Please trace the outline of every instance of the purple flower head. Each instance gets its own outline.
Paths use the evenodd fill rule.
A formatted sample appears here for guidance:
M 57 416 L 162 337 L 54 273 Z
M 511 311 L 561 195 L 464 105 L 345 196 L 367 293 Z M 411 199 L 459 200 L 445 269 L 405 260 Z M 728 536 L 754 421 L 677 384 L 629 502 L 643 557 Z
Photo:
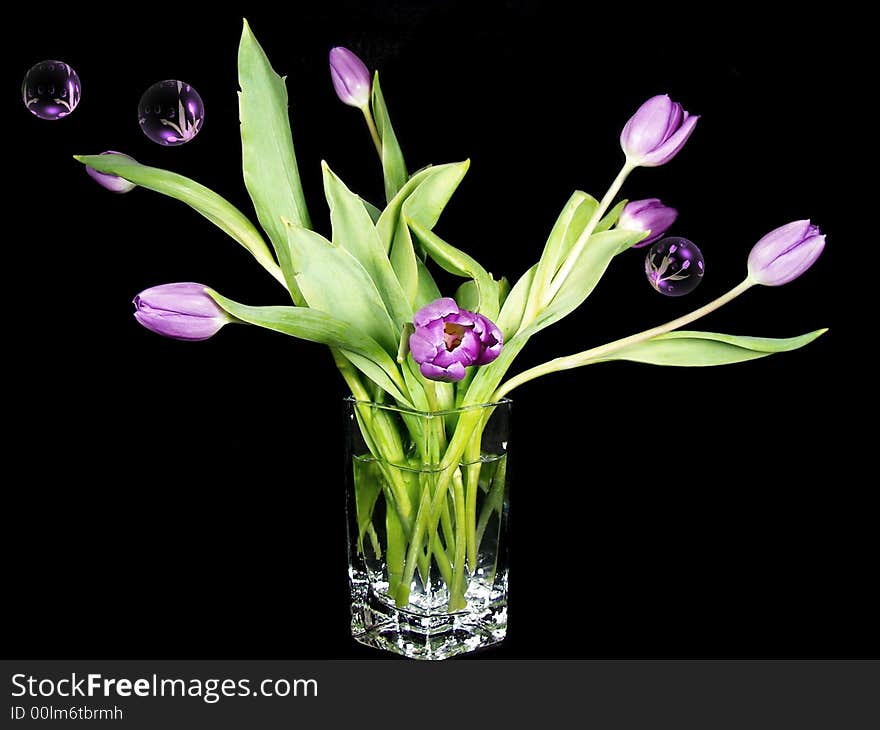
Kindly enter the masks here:
M 337 95 L 342 102 L 351 106 L 365 109 L 369 103 L 371 90 L 371 74 L 359 57 L 345 47 L 338 46 L 331 49 L 329 56 L 331 79 Z
M 98 184 L 114 193 L 127 193 L 134 189 L 136 185 L 121 177 L 114 175 L 100 172 L 90 167 L 86 166 L 86 171 Z M 130 156 L 115 151 L 109 150 L 101 153 L 102 155 L 113 154 L 121 155 L 133 160 Z
M 145 290 L 136 296 L 133 301 L 136 308 L 134 316 L 139 323 L 153 332 L 171 338 L 188 341 L 196 341 L 208 339 L 233 319 L 207 294 L 205 285 L 190 282 L 159 285 Z
M 811 224 L 810 220 L 800 220 L 782 226 L 767 234 L 755 244 L 748 258 L 748 268 L 749 276 L 755 283 L 768 286 L 777 286 L 790 282 L 805 272 L 818 258 L 825 246 L 825 237 L 817 226 Z
M 473 365 L 484 365 L 493 361 L 500 353 L 503 342 L 502 334 L 496 325 L 483 315 L 459 308 L 453 299 L 447 297 L 436 300 L 417 311 L 413 319 L 415 330 L 409 339 L 410 350 L 415 361 L 419 364 L 421 374 L 428 379 L 457 383 L 465 377 L 467 367 Z
M 628 202 L 621 214 L 616 227 L 620 229 L 636 231 L 650 231 L 650 235 L 644 240 L 633 246 L 633 248 L 640 248 L 649 245 L 663 236 L 678 216 L 677 210 L 663 204 L 659 199 L 653 198 Z
M 670 161 L 682 148 L 694 129 L 699 117 L 690 115 L 677 103 L 672 101 L 668 95 L 657 95 L 646 101 L 625 125 L 620 138 L 621 146 L 629 162 L 637 166 L 648 167 L 660 166 Z

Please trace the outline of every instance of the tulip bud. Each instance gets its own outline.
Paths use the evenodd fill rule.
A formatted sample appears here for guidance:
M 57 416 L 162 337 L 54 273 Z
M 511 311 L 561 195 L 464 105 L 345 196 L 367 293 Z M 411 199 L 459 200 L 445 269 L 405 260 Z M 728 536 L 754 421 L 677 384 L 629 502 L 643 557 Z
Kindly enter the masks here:
M 121 177 L 114 175 L 100 172 L 90 167 L 86 166 L 86 171 L 98 184 L 114 193 L 125 193 L 129 192 L 135 188 L 135 184 Z M 115 154 L 123 156 L 133 160 L 130 156 L 110 150 L 100 153 L 104 155 L 109 154 Z
M 350 106 L 366 109 L 370 103 L 371 85 L 371 74 L 359 57 L 345 47 L 334 47 L 329 54 L 331 77 L 337 95 L 341 101 Z
M 678 215 L 677 209 L 664 205 L 659 199 L 654 198 L 628 202 L 624 208 L 616 225 L 617 229 L 645 232 L 649 231 L 650 235 L 642 241 L 634 245 L 633 248 L 640 248 L 648 245 L 661 238 L 676 219 Z
M 808 220 L 800 220 L 782 226 L 770 232 L 757 242 L 750 253 L 748 260 L 749 276 L 754 283 L 769 286 L 777 286 L 790 282 L 806 271 L 816 260 L 824 248 L 826 238 L 819 229 Z
M 642 105 L 626 124 L 621 134 L 620 143 L 629 163 L 634 166 L 653 167 L 662 165 L 670 161 L 681 149 L 693 131 L 700 116 L 691 116 L 677 103 L 672 101 L 668 95 L 659 95 L 651 98 Z
M 428 379 L 457 383 L 465 377 L 467 366 L 487 364 L 497 358 L 501 350 L 503 337 L 496 325 L 482 315 L 459 308 L 452 298 L 441 298 L 421 308 L 414 315 L 414 331 L 409 340 L 411 354 L 420 367 L 421 374 Z
M 207 294 L 205 285 L 190 282 L 159 285 L 148 289 L 137 295 L 133 301 L 136 308 L 134 316 L 139 323 L 151 331 L 164 336 L 185 341 L 196 341 L 208 339 L 226 324 L 234 320 Z

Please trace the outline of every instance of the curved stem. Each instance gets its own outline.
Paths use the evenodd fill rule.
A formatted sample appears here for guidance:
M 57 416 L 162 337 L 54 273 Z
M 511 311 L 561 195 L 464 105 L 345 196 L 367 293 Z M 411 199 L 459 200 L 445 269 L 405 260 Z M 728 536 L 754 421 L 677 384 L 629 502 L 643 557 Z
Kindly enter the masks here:
M 627 177 L 636 166 L 627 160 L 603 197 L 584 230 L 575 243 L 565 261 L 551 281 L 550 285 L 544 295 L 541 306 L 546 307 L 558 292 L 574 267 L 595 228 L 618 193 Z
M 380 161 L 382 160 L 382 143 L 371 112 L 368 105 L 362 108 L 364 116 Z
M 754 282 L 748 278 L 723 295 L 690 313 L 666 323 L 642 332 L 575 354 L 558 358 L 529 369 L 512 378 L 498 388 L 493 396 L 493 400 L 500 399 L 519 386 L 543 375 L 562 370 L 578 367 L 596 362 L 621 349 L 644 341 L 679 328 L 692 322 L 721 307 L 753 286 Z

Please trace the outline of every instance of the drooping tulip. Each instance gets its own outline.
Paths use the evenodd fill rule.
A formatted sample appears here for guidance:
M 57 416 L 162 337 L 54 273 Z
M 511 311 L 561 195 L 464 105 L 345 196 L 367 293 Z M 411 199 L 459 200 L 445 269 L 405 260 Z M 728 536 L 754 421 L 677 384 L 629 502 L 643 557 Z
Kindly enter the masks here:
M 362 109 L 366 109 L 370 102 L 371 86 L 372 79 L 369 71 L 361 59 L 351 51 L 344 47 L 339 46 L 330 50 L 329 59 L 332 82 L 337 95 L 342 102 L 348 105 Z
M 91 167 L 86 166 L 86 171 L 98 184 L 114 193 L 127 193 L 137 187 L 135 184 L 116 175 L 100 172 Z M 115 154 L 123 156 L 133 160 L 130 156 L 115 151 L 109 150 L 101 153 L 102 155 Z
M 826 236 L 822 234 L 818 226 L 812 225 L 808 219 L 791 222 L 768 233 L 755 244 L 748 258 L 748 270 L 750 279 L 758 284 L 769 286 L 777 286 L 790 282 L 805 272 L 816 260 L 824 249 Z
M 159 285 L 145 290 L 136 296 L 133 301 L 136 308 L 134 315 L 136 320 L 142 325 L 153 332 L 170 338 L 187 341 L 198 341 L 210 338 L 226 324 L 234 320 L 207 294 L 205 285 L 189 282 Z
M 642 241 L 634 245 L 633 248 L 640 248 L 649 245 L 662 237 L 677 218 L 678 214 L 677 210 L 664 204 L 656 198 L 630 201 L 624 208 L 616 225 L 619 229 L 645 232 L 650 230 L 650 235 Z
M 495 324 L 483 315 L 459 308 L 453 299 L 448 297 L 436 300 L 417 311 L 413 319 L 415 329 L 409 340 L 410 350 L 415 361 L 419 364 L 421 374 L 428 379 L 450 382 L 461 381 L 465 376 L 467 367 L 473 365 L 485 365 L 497 358 L 503 343 L 502 334 Z
M 625 125 L 620 138 L 621 146 L 631 166 L 653 167 L 662 165 L 670 161 L 681 149 L 693 131 L 699 118 L 683 110 L 680 104 L 672 101 L 668 95 L 657 95 L 646 101 L 636 112 Z

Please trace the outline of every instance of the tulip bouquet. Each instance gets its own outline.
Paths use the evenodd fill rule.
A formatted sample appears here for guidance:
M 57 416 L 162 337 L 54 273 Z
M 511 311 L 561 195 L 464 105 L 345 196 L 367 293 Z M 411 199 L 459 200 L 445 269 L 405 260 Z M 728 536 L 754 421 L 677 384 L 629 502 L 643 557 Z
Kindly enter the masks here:
M 291 301 L 287 305 L 255 306 L 241 304 L 199 283 L 166 284 L 145 290 L 134 299 L 137 321 L 154 332 L 182 340 L 204 340 L 229 323 L 250 324 L 329 346 L 334 362 L 352 392 L 352 417 L 360 434 L 350 475 L 353 479 L 356 553 L 371 555 L 370 588 L 384 608 L 412 616 L 437 605 L 438 595 L 451 615 L 463 614 L 485 599 L 478 586 L 497 579 L 496 566 L 480 563 L 490 518 L 501 519 L 504 463 L 481 458 L 481 436 L 507 394 L 530 380 L 556 371 L 616 360 L 679 366 L 704 366 L 736 363 L 802 347 L 820 335 L 824 329 L 787 339 L 747 337 L 680 329 L 758 285 L 774 286 L 793 281 L 818 258 L 826 238 L 807 220 L 792 222 L 767 234 L 751 250 L 745 279 L 720 297 L 675 320 L 585 351 L 563 356 L 507 377 L 515 358 L 535 334 L 561 320 L 584 302 L 616 256 L 661 238 L 677 213 L 657 200 L 616 201 L 626 177 L 636 169 L 669 163 L 687 142 L 700 120 L 663 94 L 647 100 L 623 127 L 620 140 L 625 162 L 601 200 L 578 190 L 564 205 L 536 263 L 511 286 L 505 278 L 496 279 L 473 258 L 433 232 L 439 216 L 468 169 L 469 161 L 430 166 L 409 174 L 378 80 L 351 51 L 335 47 L 330 54 L 331 79 L 340 100 L 361 110 L 381 162 L 386 200 L 381 210 L 356 194 L 324 163 L 323 183 L 333 231 L 329 240 L 311 227 L 291 137 L 286 88 L 245 22 L 238 58 L 241 133 L 244 181 L 273 252 L 245 214 L 205 186 L 175 173 L 143 165 L 120 153 L 76 157 L 104 184 L 117 192 L 141 186 L 186 202 L 241 244 L 285 288 Z M 452 296 L 442 296 L 430 271 L 433 265 L 464 280 Z

